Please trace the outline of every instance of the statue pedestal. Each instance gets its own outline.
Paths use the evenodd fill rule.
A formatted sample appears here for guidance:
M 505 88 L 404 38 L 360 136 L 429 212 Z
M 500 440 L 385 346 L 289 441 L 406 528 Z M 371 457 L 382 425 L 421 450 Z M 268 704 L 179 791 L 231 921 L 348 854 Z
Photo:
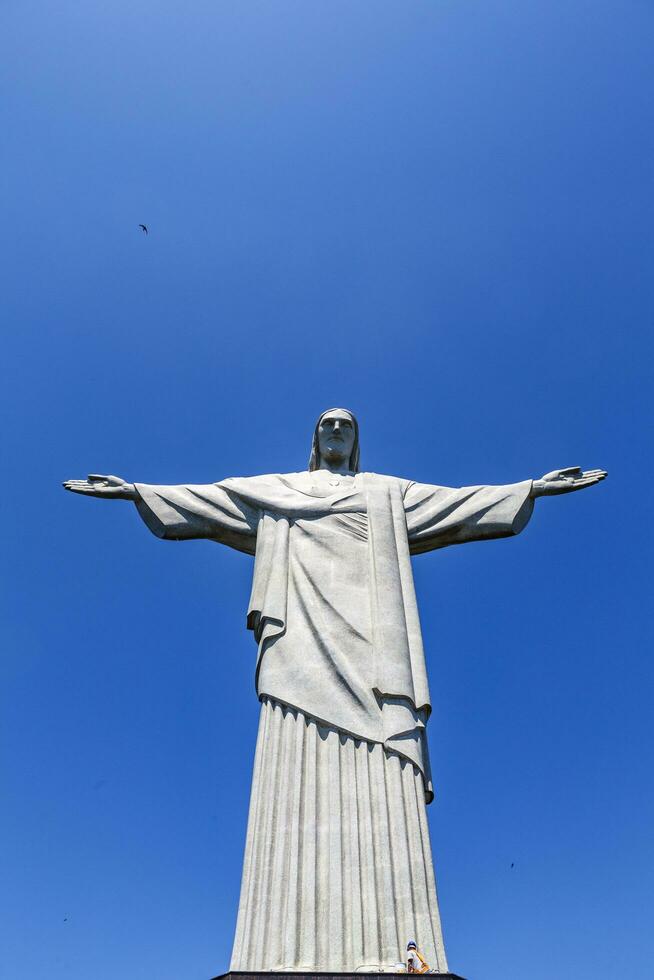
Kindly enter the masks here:
M 246 972 L 234 971 L 217 976 L 212 980 L 394 980 L 407 977 L 407 973 L 346 973 L 318 972 L 314 973 L 284 972 Z M 441 980 L 464 980 L 464 978 L 452 973 L 432 973 L 424 975 L 435 977 Z

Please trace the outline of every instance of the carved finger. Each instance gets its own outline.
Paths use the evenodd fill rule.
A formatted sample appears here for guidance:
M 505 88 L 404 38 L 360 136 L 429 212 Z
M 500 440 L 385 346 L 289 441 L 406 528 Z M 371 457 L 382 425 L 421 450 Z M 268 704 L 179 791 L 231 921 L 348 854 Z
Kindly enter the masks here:
M 594 485 L 599 482 L 600 482 L 599 478 L 591 478 L 589 479 L 581 479 L 573 482 L 573 487 L 576 489 L 580 489 L 589 486 Z
M 594 470 L 585 471 L 581 474 L 584 478 L 593 476 L 594 477 L 602 478 L 606 475 L 606 471 L 599 469 L 592 469 Z
M 565 476 L 577 473 L 581 473 L 581 468 L 577 466 L 565 468 L 558 471 L 561 476 Z

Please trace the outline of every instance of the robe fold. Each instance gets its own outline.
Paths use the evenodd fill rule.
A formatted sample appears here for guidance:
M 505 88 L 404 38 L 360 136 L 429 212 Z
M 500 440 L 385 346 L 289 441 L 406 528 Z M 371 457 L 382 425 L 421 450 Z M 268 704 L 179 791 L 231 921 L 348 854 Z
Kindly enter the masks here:
M 231 479 L 210 485 L 160 486 L 137 484 L 139 513 L 156 536 L 173 540 L 208 538 L 256 556 L 247 623 L 259 644 L 255 680 L 258 697 L 269 696 L 356 737 L 394 749 L 413 761 L 423 774 L 428 801 L 433 796 L 424 733 L 431 706 L 410 556 L 456 543 L 509 536 L 522 530 L 532 513 L 531 480 L 509 486 L 451 489 L 366 473 L 343 485 L 328 489 L 328 496 L 317 495 L 306 473 Z M 369 664 L 354 673 L 349 667 L 358 630 L 349 620 L 357 603 L 368 605 Z M 345 577 L 350 556 L 350 578 L 364 580 L 365 591 L 355 599 L 351 589 L 329 585 L 328 578 Z M 327 523 L 341 531 L 340 549 L 326 543 L 324 531 Z M 287 629 L 289 598 L 294 605 L 294 629 Z M 295 604 L 302 605 L 303 586 L 312 595 L 298 615 Z M 354 533 L 350 525 L 358 520 L 360 525 Z M 320 615 L 311 616 L 319 603 Z
M 139 515 L 158 537 L 175 540 L 207 538 L 256 556 L 247 623 L 258 643 L 255 683 L 263 708 L 252 795 L 241 899 L 232 969 L 382 970 L 401 958 L 407 938 L 419 938 L 429 960 L 446 969 L 428 836 L 423 807 L 433 796 L 425 730 L 431 706 L 410 556 L 458 543 L 505 537 L 519 533 L 532 515 L 531 481 L 505 486 L 445 488 L 369 473 L 344 478 L 319 471 L 230 479 L 210 485 L 160 486 L 136 484 Z M 325 772 L 325 785 L 341 784 L 347 755 L 327 748 L 330 731 L 353 746 L 354 758 L 379 750 L 374 796 L 381 810 L 359 824 L 354 870 L 360 875 L 365 853 L 389 866 L 391 889 L 370 885 L 379 920 L 387 923 L 386 933 L 365 928 L 365 909 L 357 940 L 333 928 L 318 957 L 299 918 L 307 908 L 331 909 L 342 886 L 328 873 L 318 876 L 297 872 L 298 903 L 279 928 L 291 929 L 296 944 L 262 946 L 262 936 L 275 934 L 279 905 L 272 900 L 275 878 L 267 864 L 273 853 L 283 875 L 293 868 L 306 868 L 307 852 L 313 862 L 328 861 L 320 846 L 333 848 L 332 836 L 342 843 L 344 799 L 323 793 L 320 814 L 313 799 L 314 822 L 327 829 L 312 843 L 284 828 L 281 839 L 259 783 L 273 763 L 284 774 L 281 786 L 297 784 L 298 798 L 316 792 L 316 773 Z M 408 875 L 425 883 L 424 903 L 401 889 L 403 860 L 380 844 L 380 829 L 387 819 L 389 786 L 414 798 L 414 781 L 397 777 L 394 759 L 415 772 L 423 788 L 420 803 L 402 803 L 408 853 L 421 856 Z M 261 743 L 264 722 L 271 739 L 274 706 L 290 715 L 278 731 L 279 745 Z M 294 748 L 303 730 L 319 732 L 301 741 L 315 746 L 313 769 Z M 271 882 L 271 892 L 261 893 L 261 878 Z M 353 775 L 352 792 L 361 794 L 360 784 Z

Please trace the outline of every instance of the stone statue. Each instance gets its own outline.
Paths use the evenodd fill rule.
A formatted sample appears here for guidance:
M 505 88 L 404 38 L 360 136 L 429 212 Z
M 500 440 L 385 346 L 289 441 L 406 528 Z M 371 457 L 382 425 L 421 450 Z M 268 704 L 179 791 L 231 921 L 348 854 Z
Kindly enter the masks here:
M 359 426 L 352 412 L 335 408 L 322 414 L 315 427 L 308 471 L 225 480 L 207 485 L 158 486 L 128 483 L 118 477 L 95 475 L 65 482 L 66 489 L 85 495 L 134 501 L 141 517 L 157 537 L 174 540 L 207 538 L 255 556 L 253 587 L 246 621 L 258 644 L 256 687 L 261 707 L 232 971 L 391 971 L 402 957 L 408 937 L 415 937 L 434 970 L 447 973 L 425 807 L 433 795 L 425 731 L 431 708 L 410 556 L 458 543 L 507 537 L 521 532 L 532 514 L 534 498 L 579 490 L 605 479 L 605 471 L 568 468 L 507 486 L 440 487 L 359 471 Z

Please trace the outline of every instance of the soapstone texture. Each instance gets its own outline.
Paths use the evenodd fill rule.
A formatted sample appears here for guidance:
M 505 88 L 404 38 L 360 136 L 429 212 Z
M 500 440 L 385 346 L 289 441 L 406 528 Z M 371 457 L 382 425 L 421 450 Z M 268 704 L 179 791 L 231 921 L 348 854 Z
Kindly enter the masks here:
M 421 951 L 432 968 L 447 971 L 440 922 L 421 772 L 406 759 L 379 744 L 357 740 L 265 697 L 262 702 L 241 893 L 231 970 L 304 971 L 317 962 L 322 970 L 372 972 L 392 968 L 404 960 L 407 938 L 420 935 Z
M 523 528 L 532 512 L 531 481 L 496 487 L 442 488 L 369 473 L 335 479 L 328 470 L 227 480 L 216 484 L 188 486 L 154 486 L 136 483 L 138 511 L 150 529 L 162 539 L 209 538 L 257 556 L 247 621 L 258 643 L 256 690 L 354 736 L 398 750 L 422 771 L 427 801 L 433 797 L 424 730 L 431 708 L 410 555 L 460 542 L 510 536 Z
M 326 470 L 236 479 L 200 486 L 136 486 L 138 511 L 150 529 L 162 539 L 209 538 L 256 556 L 248 622 L 258 643 L 257 694 L 263 702 L 249 816 L 247 844 L 232 968 L 242 970 L 385 970 L 403 960 L 407 939 L 415 937 L 432 967 L 447 971 L 424 805 L 433 798 L 425 730 L 431 708 L 410 556 L 465 541 L 499 538 L 518 533 L 532 515 L 531 481 L 496 487 L 443 488 L 374 474 L 336 475 Z
M 287 980 L 286 975 L 269 971 L 231 971 L 213 978 L 213 980 L 276 980 L 280 978 Z M 317 971 L 312 973 L 302 972 L 293 972 L 294 980 L 353 980 L 360 975 L 353 972 L 323 972 Z M 388 970 L 381 972 L 370 972 L 366 974 L 367 980 L 389 980 L 393 977 L 406 977 L 406 969 L 399 970 Z M 450 972 L 446 973 L 431 971 L 430 975 L 435 976 L 441 980 L 466 980 L 459 975 Z
M 256 689 L 262 704 L 252 787 L 242 884 L 232 966 L 242 977 L 251 971 L 272 972 L 394 973 L 404 960 L 407 940 L 415 939 L 434 972 L 447 976 L 425 806 L 434 798 L 425 732 L 431 708 L 410 556 L 460 543 L 506 537 L 519 533 L 531 517 L 534 497 L 562 494 L 592 486 L 607 477 L 606 471 L 571 467 L 513 485 L 449 488 L 360 472 L 358 423 L 352 412 L 332 408 L 317 420 L 308 471 L 228 480 L 206 485 L 158 486 L 128 483 L 119 477 L 92 475 L 86 480 L 68 480 L 63 486 L 77 494 L 134 501 L 143 520 L 158 537 L 173 540 L 206 538 L 255 556 L 254 575 L 247 620 L 257 643 Z

